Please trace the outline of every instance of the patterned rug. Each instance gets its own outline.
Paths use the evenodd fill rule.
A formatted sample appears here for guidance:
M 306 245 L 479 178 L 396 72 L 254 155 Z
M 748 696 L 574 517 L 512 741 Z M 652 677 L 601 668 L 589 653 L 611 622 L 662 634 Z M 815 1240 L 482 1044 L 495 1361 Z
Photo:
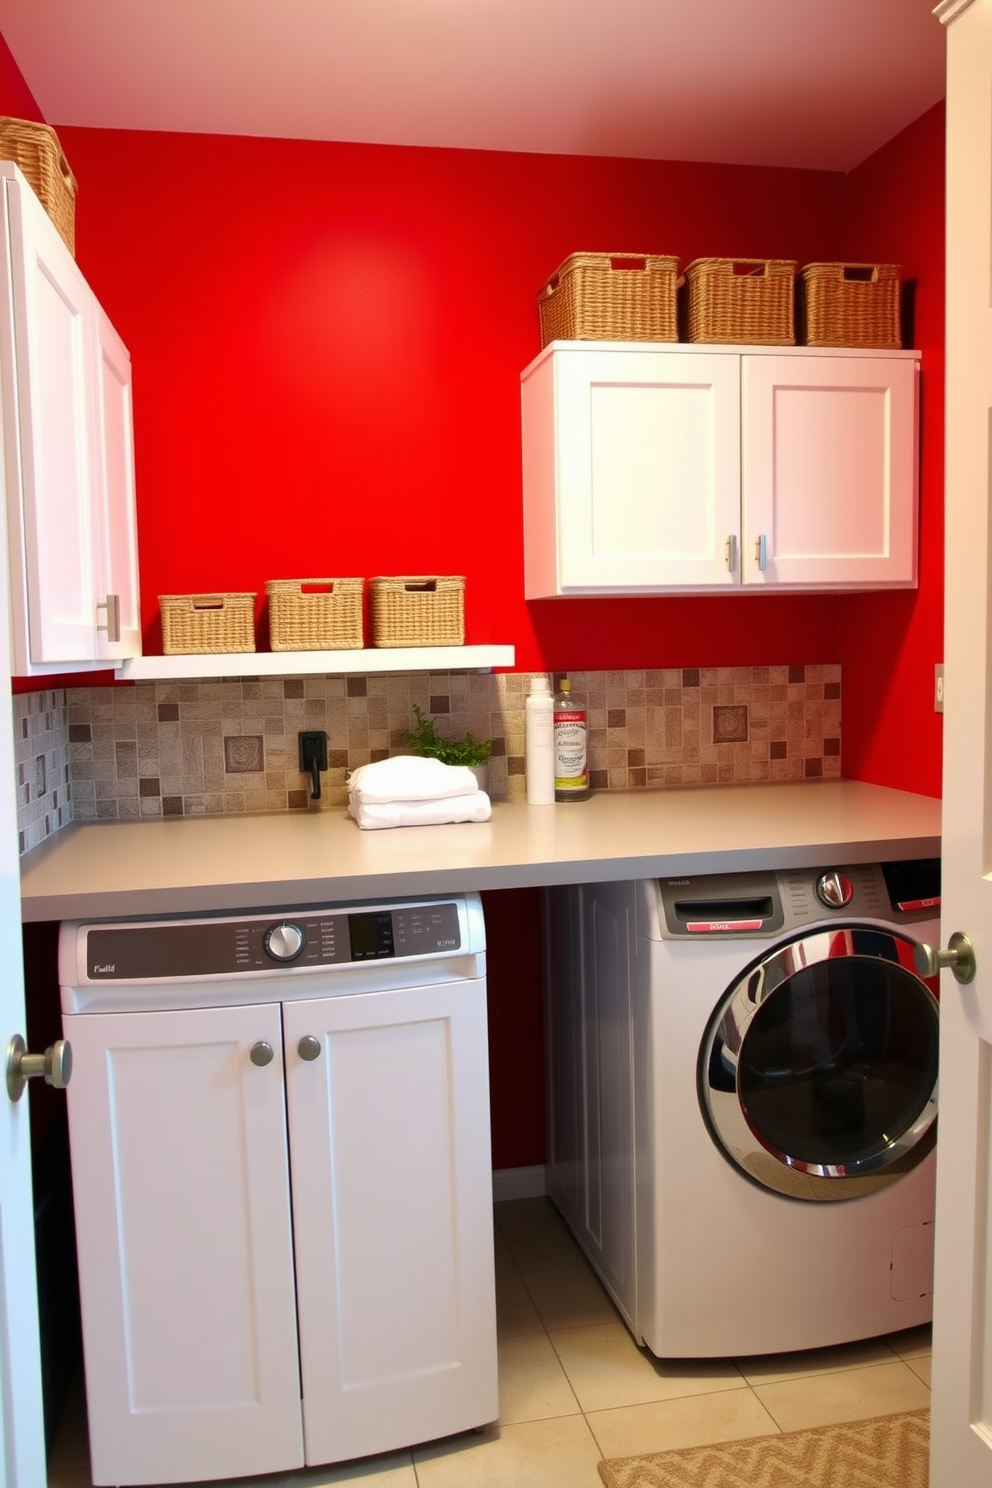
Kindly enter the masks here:
M 607 1488 L 793 1488 L 928 1488 L 929 1413 L 927 1409 L 857 1422 L 735 1441 L 729 1443 L 600 1461 L 598 1470 Z

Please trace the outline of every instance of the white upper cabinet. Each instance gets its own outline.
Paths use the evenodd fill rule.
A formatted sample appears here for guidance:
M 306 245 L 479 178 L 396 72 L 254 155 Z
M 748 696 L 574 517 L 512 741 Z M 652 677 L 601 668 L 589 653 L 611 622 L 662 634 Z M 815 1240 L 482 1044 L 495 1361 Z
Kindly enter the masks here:
M 908 587 L 916 584 L 918 360 L 913 352 L 848 352 L 579 342 L 553 344 L 534 361 L 522 376 L 525 590 L 527 599 L 573 594 Z
M 808 352 L 804 355 L 742 356 L 742 582 L 747 586 L 855 588 L 912 587 L 917 581 L 917 361 L 885 354 L 825 356 Z
M 13 671 L 19 674 L 112 665 L 140 653 L 130 359 L 70 253 L 30 187 L 13 165 L 0 161 L 0 246 L 3 296 L 0 308 L 0 376 L 2 380 L 4 471 L 12 595 Z

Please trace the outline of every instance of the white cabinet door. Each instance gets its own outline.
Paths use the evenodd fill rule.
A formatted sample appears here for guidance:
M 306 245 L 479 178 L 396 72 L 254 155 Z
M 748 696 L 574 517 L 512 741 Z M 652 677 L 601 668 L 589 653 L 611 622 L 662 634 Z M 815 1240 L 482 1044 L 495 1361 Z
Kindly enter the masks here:
M 277 1471 L 303 1465 L 302 1436 L 279 1007 L 265 1005 L 189 1011 L 67 1015 L 63 1022 L 75 1056 L 69 1107 L 91 1458 L 94 1484 L 146 1484 Z M 264 1067 L 251 1062 L 250 1051 L 259 1041 L 269 1044 L 274 1058 Z
M 557 351 L 535 365 L 522 384 L 525 521 L 525 592 L 527 599 L 562 594 L 629 592 L 701 587 L 728 588 L 740 582 L 733 561 L 739 528 L 740 358 L 703 352 L 686 355 L 661 350 L 609 350 L 599 347 Z
M 12 165 L 0 164 L 2 282 L 0 286 L 0 375 L 2 379 L 4 467 L 11 565 L 14 674 L 91 668 L 98 663 L 140 654 L 129 358 L 71 255 L 34 193 Z M 120 597 L 121 639 L 109 642 L 107 594 Z
M 17 671 L 24 662 L 86 661 L 94 656 L 94 557 L 90 543 L 95 496 L 89 396 L 91 294 L 82 275 L 37 198 L 21 182 L 4 179 L 6 214 L 3 234 L 8 255 L 8 288 L 0 347 L 4 388 L 4 437 L 12 564 L 21 584 L 15 586 L 15 651 L 24 647 L 24 657 L 14 654 Z
M 887 357 L 746 356 L 742 357 L 742 578 L 745 585 L 828 588 L 912 586 L 917 582 L 916 507 L 917 475 L 916 444 L 917 369 L 914 361 Z
M 498 1415 L 485 986 L 478 981 L 288 1003 L 283 1006 L 307 1462 L 322 1463 L 378 1452 L 489 1423 Z M 317 1039 L 319 1053 L 308 1060 L 299 1053 L 302 1039 Z
M 103 496 L 99 508 L 99 534 L 95 542 L 100 558 L 101 586 L 97 597 L 100 656 L 114 659 L 141 656 L 141 644 L 134 466 L 131 362 L 129 353 L 105 313 L 96 306 L 97 394 L 94 434 L 99 462 L 99 488 Z

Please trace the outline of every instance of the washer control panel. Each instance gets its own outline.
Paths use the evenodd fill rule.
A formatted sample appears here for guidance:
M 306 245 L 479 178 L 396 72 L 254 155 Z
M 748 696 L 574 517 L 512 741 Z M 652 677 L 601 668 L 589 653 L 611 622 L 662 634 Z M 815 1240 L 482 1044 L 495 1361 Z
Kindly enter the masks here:
M 750 872 L 657 880 L 659 932 L 663 939 L 684 939 L 704 937 L 765 937 L 774 932 L 790 932 L 835 915 L 846 920 L 865 918 L 894 924 L 937 917 L 940 903 L 940 864 L 938 858 L 776 872 Z
M 248 917 L 166 921 L 137 924 L 92 925 L 86 928 L 85 972 L 89 981 L 156 982 L 177 978 L 201 978 L 292 969 L 320 968 L 387 959 L 434 957 L 462 949 L 458 905 L 452 901 L 366 909 L 304 910 Z

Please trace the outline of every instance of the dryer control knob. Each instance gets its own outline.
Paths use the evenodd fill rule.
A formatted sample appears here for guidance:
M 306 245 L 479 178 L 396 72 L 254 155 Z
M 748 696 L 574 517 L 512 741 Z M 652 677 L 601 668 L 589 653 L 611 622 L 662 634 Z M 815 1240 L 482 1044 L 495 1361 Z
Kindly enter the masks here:
M 304 948 L 305 938 L 303 931 L 296 925 L 291 922 L 284 922 L 270 928 L 266 933 L 264 940 L 265 950 L 271 958 L 279 962 L 288 962 L 296 958 Z
M 854 894 L 853 886 L 849 878 L 841 872 L 834 870 L 820 876 L 816 883 L 815 892 L 821 903 L 830 908 L 841 908 L 850 904 Z

